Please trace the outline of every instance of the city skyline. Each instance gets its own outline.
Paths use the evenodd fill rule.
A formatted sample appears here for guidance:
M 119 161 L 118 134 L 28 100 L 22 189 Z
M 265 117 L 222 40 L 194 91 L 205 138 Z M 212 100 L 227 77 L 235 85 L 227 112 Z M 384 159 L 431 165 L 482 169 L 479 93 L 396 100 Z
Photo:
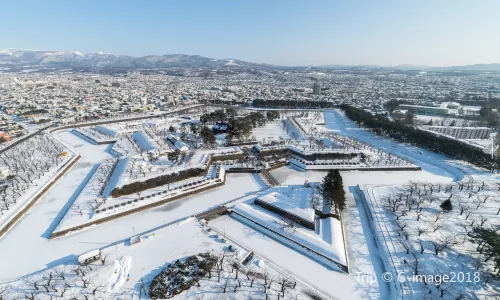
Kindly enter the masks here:
M 479 64 L 499 63 L 500 42 L 492 38 L 500 23 L 494 16 L 500 5 L 495 1 L 485 1 L 479 6 L 467 1 L 420 1 L 416 3 L 385 1 L 374 3 L 342 3 L 335 1 L 318 1 L 313 4 L 303 1 L 288 2 L 280 1 L 256 1 L 248 2 L 216 1 L 208 3 L 200 1 L 180 2 L 167 2 L 153 1 L 146 4 L 112 1 L 101 3 L 90 1 L 69 4 L 62 1 L 24 1 L 22 6 L 18 2 L 4 4 L 0 26 L 11 29 L 3 33 L 0 48 L 9 48 L 62 51 L 101 52 L 134 56 L 176 54 L 198 55 L 217 59 L 232 58 L 251 62 L 287 66 L 364 65 L 395 66 L 399 65 L 456 66 Z

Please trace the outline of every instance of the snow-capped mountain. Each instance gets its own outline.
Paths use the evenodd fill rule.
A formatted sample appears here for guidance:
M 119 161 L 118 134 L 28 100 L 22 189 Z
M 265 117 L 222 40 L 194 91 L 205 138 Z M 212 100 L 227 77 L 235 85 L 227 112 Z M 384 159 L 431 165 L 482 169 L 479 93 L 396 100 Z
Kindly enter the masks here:
M 213 68 L 265 68 L 269 65 L 251 63 L 233 59 L 212 59 L 197 55 L 172 54 L 170 55 L 152 55 L 141 57 L 136 57 L 98 52 L 93 53 L 69 52 L 48 51 L 32 50 L 6 49 L 0 49 L 0 67 L 8 67 L 15 70 L 24 68 L 49 69 L 67 69 L 97 71 L 126 71 L 138 69 L 186 68 L 184 69 L 197 68 L 195 69 Z

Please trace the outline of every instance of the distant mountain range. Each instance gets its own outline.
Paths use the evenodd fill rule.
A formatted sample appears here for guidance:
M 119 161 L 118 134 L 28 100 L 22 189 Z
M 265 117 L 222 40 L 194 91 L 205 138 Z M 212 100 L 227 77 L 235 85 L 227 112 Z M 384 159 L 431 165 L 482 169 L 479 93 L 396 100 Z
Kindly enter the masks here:
M 458 70 L 465 71 L 493 71 L 500 72 L 500 64 L 498 63 L 494 63 L 490 64 L 478 64 L 462 66 L 442 67 L 438 67 L 430 68 L 434 70 L 455 71 L 460 71 Z
M 493 71 L 500 72 L 500 64 L 482 64 L 448 67 L 438 67 L 403 65 L 388 67 L 372 65 L 348 66 L 338 65 L 299 67 L 284 67 L 253 63 L 234 59 L 213 59 L 197 55 L 172 54 L 168 55 L 152 55 L 141 57 L 126 56 L 99 52 L 91 53 L 49 51 L 11 49 L 0 49 L 0 70 L 9 71 L 22 71 L 32 70 L 47 71 L 68 69 L 73 71 L 104 72 L 111 73 L 135 70 L 180 69 L 221 69 L 225 70 L 252 69 L 281 69 L 285 68 L 296 69 L 316 69 L 320 68 L 335 69 L 386 69 L 409 70 L 436 71 Z
M 115 72 L 144 69 L 148 70 L 177 68 L 188 69 L 215 69 L 219 68 L 248 69 L 260 69 L 272 67 L 270 65 L 251 63 L 234 59 L 213 59 L 196 55 L 173 54 L 167 55 L 152 55 L 141 57 L 136 57 L 98 52 L 94 53 L 65 52 L 11 49 L 0 49 L 0 68 L 12 70 L 35 69 L 49 70 L 58 69 L 66 69 L 86 71 L 96 71 Z
M 479 64 L 460 66 L 438 67 L 429 66 L 421 65 L 414 65 L 406 64 L 394 66 L 367 65 L 331 65 L 321 66 L 322 68 L 333 69 L 375 69 L 398 70 L 409 70 L 432 71 L 457 71 L 496 72 L 500 72 L 500 64 L 496 63 L 490 64 Z

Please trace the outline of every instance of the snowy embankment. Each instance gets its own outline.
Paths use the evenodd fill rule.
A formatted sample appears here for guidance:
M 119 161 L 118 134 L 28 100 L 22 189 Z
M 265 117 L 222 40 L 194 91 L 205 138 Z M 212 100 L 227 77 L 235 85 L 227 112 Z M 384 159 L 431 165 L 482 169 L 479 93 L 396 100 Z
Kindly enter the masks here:
M 283 122 L 285 129 L 289 136 L 297 140 L 304 140 L 304 136 L 301 133 L 301 132 L 291 120 L 292 119 L 285 119 L 287 120 L 283 120 Z
M 106 125 L 98 125 L 94 127 L 95 130 L 100 132 L 104 134 L 109 136 L 114 137 L 117 135 L 117 131 L 116 131 L 112 128 Z
M 111 143 L 116 142 L 116 140 L 115 136 L 112 136 L 97 130 L 96 129 L 95 127 L 80 127 L 78 128 L 74 128 L 73 131 L 74 132 L 96 143 Z
M 276 190 L 263 196 L 259 196 L 258 199 L 270 205 L 290 213 L 310 222 L 314 222 L 315 218 L 315 212 L 309 199 L 311 195 L 310 189 L 308 188 L 280 187 L 274 189 Z
M 144 151 L 151 151 L 155 149 L 156 148 L 153 141 L 142 131 L 137 131 L 132 134 L 133 141 L 134 140 L 139 147 Z
M 110 178 L 109 179 L 106 183 L 103 191 L 102 196 L 106 198 L 110 195 L 111 191 L 117 187 L 119 182 L 120 182 L 120 178 L 122 178 L 129 162 L 129 157 L 127 156 L 119 159 L 114 168 Z
M 325 257 L 347 267 L 347 260 L 345 256 L 344 244 L 341 238 L 339 243 L 334 245 L 328 244 L 312 231 L 300 227 L 294 228 L 289 228 L 285 222 L 262 209 L 243 203 L 233 207 L 233 210 L 236 214 L 231 215 L 236 219 L 249 225 L 267 234 L 271 234 L 271 231 L 265 230 L 264 227 L 272 230 L 280 234 L 298 244 L 298 245 L 291 244 L 294 248 L 323 262 L 338 268 L 336 264 L 333 265 L 323 258 Z M 287 240 L 273 234 L 272 237 L 284 243 L 289 244 Z M 262 226 L 255 226 L 254 222 Z M 339 235 L 341 236 L 342 232 L 340 230 Z M 336 238 L 335 243 L 340 239 Z M 301 247 L 296 247 L 300 245 Z
M 210 158 L 218 159 L 223 160 L 224 156 L 243 155 L 243 153 L 238 146 L 231 146 L 227 147 L 218 147 L 217 149 L 209 150 L 197 150 L 189 159 L 186 164 L 186 166 L 206 166 Z
M 56 231 L 63 230 L 74 223 L 79 224 L 83 219 L 90 220 L 92 217 L 96 209 L 105 204 L 105 199 L 103 196 L 103 192 L 106 187 L 106 183 L 110 181 L 114 169 L 116 169 L 117 159 L 110 159 L 100 164 L 95 166 L 89 173 L 84 181 L 80 183 L 80 187 L 75 191 L 76 195 L 68 201 L 72 202 L 71 206 L 55 230 Z
M 224 169 L 219 166 L 212 166 L 212 168 L 216 168 L 218 172 L 210 172 L 216 177 L 208 178 L 200 178 L 196 177 L 192 182 L 186 183 L 184 181 L 169 185 L 147 190 L 142 193 L 140 198 L 135 195 L 131 195 L 108 199 L 97 208 L 92 205 L 87 205 L 88 214 L 74 214 L 65 216 L 63 220 L 59 225 L 57 229 L 52 235 L 52 237 L 58 237 L 74 231 L 80 230 L 86 227 L 99 224 L 135 213 L 192 195 L 198 193 L 224 185 L 226 177 Z M 80 206 L 77 206 L 78 211 L 82 210 Z

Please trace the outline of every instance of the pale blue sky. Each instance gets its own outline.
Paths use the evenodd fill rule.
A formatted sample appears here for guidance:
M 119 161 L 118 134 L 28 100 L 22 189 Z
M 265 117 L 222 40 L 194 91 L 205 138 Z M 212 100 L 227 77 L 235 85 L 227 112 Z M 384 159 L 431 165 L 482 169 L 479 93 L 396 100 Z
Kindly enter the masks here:
M 67 0 L 2 1 L 0 8 L 0 48 L 12 48 L 91 52 L 99 51 L 137 56 L 152 54 L 156 55 L 177 53 L 201 55 L 216 58 L 235 58 L 249 61 L 283 65 L 376 64 L 381 65 L 420 64 L 438 66 L 460 65 L 480 63 L 500 63 L 500 0 L 461 1 L 457 0 L 409 0 L 333 1 L 311 0 L 307 1 L 291 0 L 238 0 L 228 1 L 218 0 L 178 1 L 160 0 L 156 1 L 100 0 L 71 1 Z

